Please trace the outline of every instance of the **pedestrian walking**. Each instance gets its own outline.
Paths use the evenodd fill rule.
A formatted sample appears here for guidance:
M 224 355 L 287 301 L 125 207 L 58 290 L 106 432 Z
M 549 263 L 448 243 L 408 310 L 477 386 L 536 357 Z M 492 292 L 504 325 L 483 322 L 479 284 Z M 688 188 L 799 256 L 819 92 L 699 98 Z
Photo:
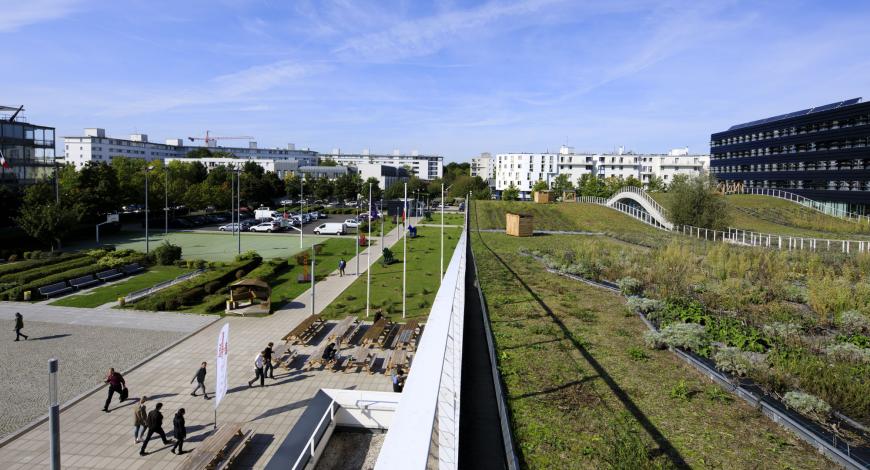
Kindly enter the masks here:
M 255 378 L 248 382 L 248 386 L 251 387 L 253 383 L 259 379 L 260 381 L 260 386 L 263 387 L 264 385 L 264 376 L 263 372 L 264 364 L 264 357 L 265 351 L 261 351 L 257 356 L 254 361 L 255 371 Z
M 133 414 L 134 412 L 134 440 L 136 444 L 141 442 L 147 429 L 147 412 L 145 403 L 147 400 L 147 396 L 142 396 L 134 407 Z
M 19 337 L 23 336 L 26 341 L 29 337 L 20 332 L 24 326 L 23 322 L 23 318 L 20 312 L 15 312 L 15 325 L 14 329 L 16 333 L 16 337 L 15 341 L 19 341 Z
M 126 400 L 126 386 L 125 381 L 122 375 L 114 370 L 114 368 L 110 368 L 104 382 L 109 384 L 107 396 L 103 410 L 105 412 L 109 412 L 109 406 L 114 393 L 119 393 L 119 402 Z
M 339 264 L 339 268 L 340 276 L 342 276 L 342 278 L 345 274 L 346 262 L 344 259 L 340 259 Z
M 208 400 L 208 397 L 204 383 L 206 374 L 206 368 L 207 364 L 206 362 L 202 362 L 200 367 L 195 374 L 190 383 L 193 384 L 194 380 L 198 383 L 192 392 L 190 396 L 197 396 L 196 393 L 198 389 L 202 388 L 204 398 Z
M 175 443 L 171 450 L 174 455 L 178 449 L 177 455 L 181 455 L 184 453 L 182 449 L 183 444 L 186 437 L 186 429 L 184 416 L 185 412 L 184 408 L 180 408 L 173 418 L 173 432 L 175 440 Z
M 401 393 L 403 389 L 405 378 L 403 374 L 401 367 L 397 367 L 395 371 L 391 374 L 392 382 L 393 392 Z
M 272 360 L 273 348 L 274 342 L 269 342 L 266 349 L 264 351 L 264 376 L 268 376 L 269 378 L 274 379 L 274 370 Z
M 148 413 L 147 420 L 148 432 L 140 450 L 140 455 L 146 455 L 145 450 L 153 434 L 158 434 L 161 438 L 164 445 L 167 445 L 173 443 L 166 438 L 165 432 L 162 428 L 163 416 L 160 411 L 162 408 L 162 403 L 157 403 L 154 410 Z

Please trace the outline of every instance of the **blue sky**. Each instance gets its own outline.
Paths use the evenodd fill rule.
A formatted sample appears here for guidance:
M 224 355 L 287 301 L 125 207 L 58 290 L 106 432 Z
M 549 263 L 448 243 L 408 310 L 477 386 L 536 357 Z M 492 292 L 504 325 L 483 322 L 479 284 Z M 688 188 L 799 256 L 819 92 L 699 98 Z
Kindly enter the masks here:
M 620 145 L 639 151 L 660 152 L 680 146 L 707 153 L 710 134 L 733 124 L 859 96 L 870 96 L 870 1 L 626 1 L 528 0 L 473 2 L 448 1 L 252 0 L 172 1 L 0 0 L 0 55 L 4 72 L 0 81 L 0 105 L 25 105 L 30 121 L 56 126 L 59 135 L 80 135 L 83 127 L 106 127 L 108 135 L 121 136 L 140 131 L 156 141 L 205 133 L 254 136 L 261 146 L 282 146 L 290 142 L 324 152 L 339 147 L 345 152 L 402 150 L 444 154 L 448 161 L 465 160 L 482 152 L 543 151 L 567 142 L 579 150 L 608 151 Z

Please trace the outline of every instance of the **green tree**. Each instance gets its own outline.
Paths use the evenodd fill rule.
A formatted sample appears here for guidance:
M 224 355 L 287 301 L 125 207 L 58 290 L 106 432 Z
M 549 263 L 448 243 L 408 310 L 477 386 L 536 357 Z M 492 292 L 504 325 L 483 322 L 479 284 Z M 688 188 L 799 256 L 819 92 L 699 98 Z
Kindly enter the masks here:
M 390 186 L 384 193 L 384 199 L 401 199 L 404 195 L 404 181 L 398 181 Z M 408 188 L 408 193 L 409 199 L 417 191 L 426 191 L 427 183 L 416 176 L 412 176 L 407 180 Z
M 446 187 L 452 184 L 460 176 L 470 176 L 470 163 L 463 163 L 451 162 L 443 167 L 443 179 Z
M 570 180 L 567 174 L 561 173 L 552 181 L 552 190 L 556 192 L 560 196 L 565 191 L 569 191 L 574 189 L 574 185 Z
M 334 187 L 333 182 L 326 177 L 322 176 L 316 180 L 314 188 L 314 194 L 317 199 L 326 201 L 331 199 L 334 194 Z
M 667 190 L 667 186 L 663 179 L 656 175 L 651 175 L 649 181 L 647 185 L 647 191 L 652 192 L 663 192 Z
M 587 173 L 582 175 L 578 180 L 577 187 L 580 196 L 602 197 L 606 197 L 607 191 L 606 185 L 602 179 L 591 173 Z
M 0 187 L 0 201 L 4 201 L 0 205 L 0 226 L 7 226 L 14 222 L 14 216 L 18 213 L 22 200 L 22 195 L 19 186 L 3 184 Z
M 548 190 L 549 188 L 548 184 L 544 181 L 542 180 L 538 180 L 533 184 L 532 189 L 533 192 L 542 191 Z
M 370 177 L 363 183 L 361 192 L 363 193 L 365 197 L 368 197 L 369 184 L 371 184 L 371 192 L 373 201 L 380 200 L 383 194 L 383 191 L 380 187 L 378 179 L 374 177 Z
M 336 178 L 334 182 L 334 189 L 335 197 L 345 200 L 356 200 L 361 191 L 362 181 L 358 174 L 345 174 Z
M 643 187 L 643 183 L 637 178 L 634 176 L 630 176 L 624 180 L 623 185 L 625 186 L 641 188 Z
M 513 182 L 511 182 L 508 188 L 502 192 L 502 199 L 509 201 L 515 201 L 519 199 L 519 189 L 515 186 Z
M 194 149 L 187 152 L 186 157 L 189 158 L 205 158 L 212 157 L 212 151 L 205 147 L 199 147 Z
M 301 178 L 297 174 L 290 172 L 286 172 L 284 178 L 284 186 L 285 190 L 284 194 L 289 198 L 298 198 L 300 193 L 301 187 Z
M 42 242 L 51 246 L 52 250 L 61 247 L 62 240 L 75 226 L 79 221 L 81 214 L 80 209 L 61 202 L 56 204 L 52 185 L 45 182 L 41 182 L 26 188 L 19 216 L 14 220 L 28 235 Z
M 320 158 L 319 161 L 319 165 L 322 166 L 330 167 L 334 167 L 338 165 L 336 161 L 330 158 Z
M 701 175 L 686 179 L 677 177 L 671 185 L 669 191 L 672 195 L 668 209 L 670 213 L 671 222 L 680 225 L 688 225 L 719 230 L 727 228 L 729 221 L 728 207 L 725 198 L 717 192 L 715 178 L 707 175 Z
M 625 181 L 622 177 L 616 176 L 611 176 L 604 179 L 605 189 L 605 195 L 603 196 L 608 198 L 615 194 L 618 190 L 626 186 Z

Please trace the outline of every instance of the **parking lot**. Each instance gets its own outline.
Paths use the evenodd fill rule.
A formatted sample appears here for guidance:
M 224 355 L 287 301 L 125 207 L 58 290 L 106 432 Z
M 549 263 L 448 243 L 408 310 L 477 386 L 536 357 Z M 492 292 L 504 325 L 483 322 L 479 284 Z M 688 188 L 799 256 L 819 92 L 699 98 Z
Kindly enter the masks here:
M 313 234 L 313 230 L 320 225 L 324 223 L 340 223 L 355 216 L 341 213 L 337 215 L 329 215 L 325 218 L 321 218 L 316 221 L 312 221 L 302 226 L 304 236 L 305 235 Z M 213 225 L 206 225 L 195 229 L 197 230 L 214 231 L 218 231 L 220 226 L 225 225 L 226 224 L 215 224 Z M 298 227 L 285 229 L 282 233 L 299 236 Z M 356 230 L 352 228 L 348 228 L 348 233 L 354 233 Z

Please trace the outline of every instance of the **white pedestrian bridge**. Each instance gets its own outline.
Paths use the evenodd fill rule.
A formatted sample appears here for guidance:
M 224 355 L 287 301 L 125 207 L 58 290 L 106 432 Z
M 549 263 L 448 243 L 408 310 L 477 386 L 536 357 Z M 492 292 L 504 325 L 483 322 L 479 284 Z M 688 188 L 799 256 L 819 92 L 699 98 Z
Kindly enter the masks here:
M 577 198 L 578 202 L 592 203 L 610 207 L 650 225 L 667 230 L 674 230 L 674 225 L 669 220 L 666 210 L 645 191 L 640 188 L 627 186 L 618 190 L 609 198 L 582 196 Z

